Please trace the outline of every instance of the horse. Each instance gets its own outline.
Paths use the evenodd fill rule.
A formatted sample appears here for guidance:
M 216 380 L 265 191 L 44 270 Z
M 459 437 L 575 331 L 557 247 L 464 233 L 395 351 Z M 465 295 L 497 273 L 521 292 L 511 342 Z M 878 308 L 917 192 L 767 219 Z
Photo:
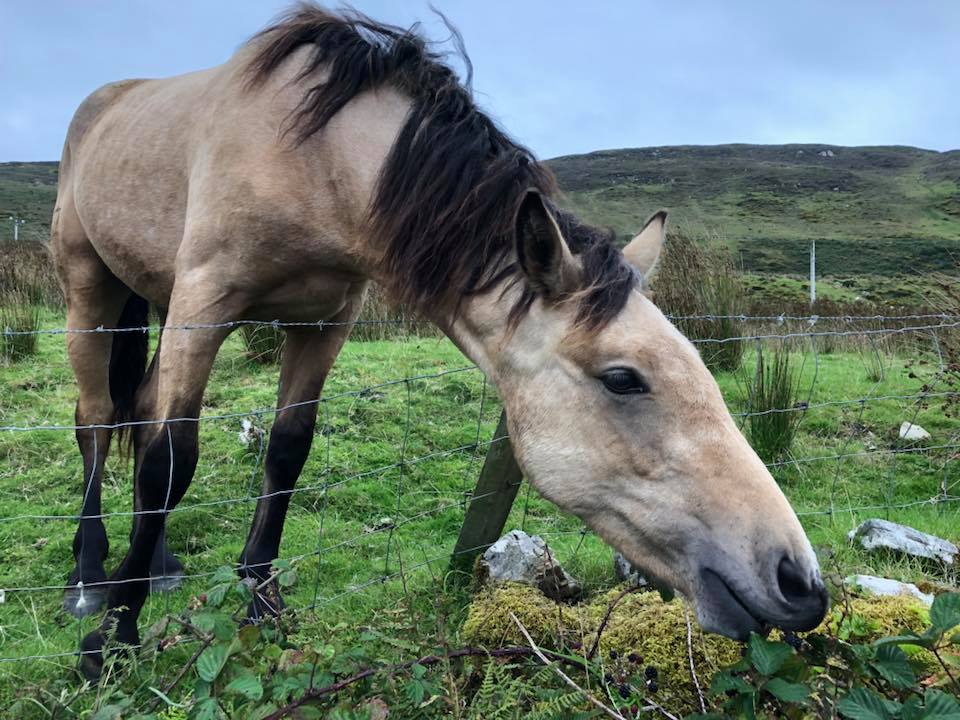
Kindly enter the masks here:
M 531 484 L 558 507 L 577 516 L 628 559 L 691 600 L 702 628 L 740 639 L 765 627 L 808 630 L 823 619 L 829 601 L 812 548 L 792 508 L 729 414 L 716 383 L 694 348 L 656 307 L 646 291 L 665 237 L 666 212 L 656 212 L 621 251 L 610 232 L 591 227 L 557 206 L 559 194 L 550 171 L 484 113 L 443 55 L 418 32 L 380 23 L 357 13 L 300 5 L 248 41 L 222 66 L 167 79 L 129 80 L 106 85 L 83 101 L 71 122 L 63 151 L 51 244 L 72 331 L 106 328 L 132 332 L 72 332 L 67 349 L 77 382 L 76 435 L 84 467 L 83 500 L 64 605 L 78 616 L 107 607 L 101 626 L 81 639 L 80 668 L 91 678 L 102 672 L 105 637 L 112 629 L 119 644 L 138 645 L 137 619 L 154 578 L 175 576 L 180 566 L 164 545 L 165 518 L 186 493 L 197 464 L 200 402 L 215 356 L 238 319 L 315 323 L 286 329 L 276 413 L 267 448 L 263 486 L 237 572 L 265 584 L 278 551 L 289 498 L 310 449 L 322 387 L 374 281 L 431 320 L 485 373 L 503 400 L 514 456 Z M 132 445 L 135 509 L 128 551 L 109 581 L 103 568 L 109 546 L 100 515 L 100 484 L 113 430 L 127 431 Z M 149 303 L 165 309 L 167 315 L 149 368 L 145 333 Z M 253 598 L 247 612 L 254 619 L 282 612 L 283 602 L 276 587 Z

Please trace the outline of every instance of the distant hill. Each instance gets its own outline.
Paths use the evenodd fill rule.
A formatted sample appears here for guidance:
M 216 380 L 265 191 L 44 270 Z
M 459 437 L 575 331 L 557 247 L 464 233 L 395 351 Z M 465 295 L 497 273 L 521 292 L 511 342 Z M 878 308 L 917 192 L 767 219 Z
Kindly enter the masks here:
M 953 267 L 954 255 L 960 254 L 960 150 L 942 153 L 908 147 L 843 147 L 823 145 L 723 145 L 719 146 L 679 146 L 598 151 L 590 154 L 560 157 L 549 161 L 566 195 L 563 202 L 590 222 L 611 227 L 626 240 L 651 212 L 661 207 L 670 209 L 673 227 L 684 227 L 697 234 L 715 233 L 735 250 L 746 269 L 759 272 L 804 273 L 810 239 L 817 239 L 818 265 L 822 274 L 845 275 L 864 274 L 890 275 Z M 46 233 L 55 198 L 57 163 L 0 163 L 0 219 L 19 211 L 36 233 Z M 2 229 L 0 237 L 7 237 L 10 229 Z
M 842 147 L 822 145 L 723 145 L 719 146 L 680 146 L 600 151 L 588 154 L 555 158 L 549 162 L 567 196 L 567 204 L 588 221 L 611 226 L 626 239 L 652 211 L 663 206 L 671 211 L 672 223 L 698 233 L 715 232 L 737 250 L 745 269 L 766 272 L 804 273 L 810 239 L 816 239 L 820 272 L 838 275 L 868 273 L 885 275 L 953 267 L 953 256 L 960 251 L 960 150 L 942 153 L 909 147 Z

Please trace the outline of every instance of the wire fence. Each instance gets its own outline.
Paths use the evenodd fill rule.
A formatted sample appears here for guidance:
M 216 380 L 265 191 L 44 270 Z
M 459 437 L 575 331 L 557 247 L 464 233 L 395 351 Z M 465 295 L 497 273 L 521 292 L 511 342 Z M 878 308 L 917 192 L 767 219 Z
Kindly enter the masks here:
M 115 542 L 137 514 L 168 513 L 173 547 L 185 560 L 184 591 L 148 602 L 144 623 L 200 592 L 226 562 L 224 553 L 242 544 L 257 500 L 290 495 L 291 507 L 281 555 L 299 569 L 302 580 L 286 602 L 298 612 L 314 611 L 370 594 L 374 603 L 390 596 L 382 589 L 425 570 L 434 581 L 445 572 L 468 503 L 485 496 L 471 492 L 486 451 L 509 440 L 493 433 L 501 406 L 479 369 L 448 348 L 433 369 L 363 383 L 346 376 L 322 398 L 276 407 L 256 405 L 202 413 L 199 417 L 150 418 L 121 423 L 88 424 L 41 420 L 26 411 L 54 402 L 62 418 L 72 401 L 68 391 L 47 399 L 38 389 L 36 406 L 0 409 L 0 516 L 0 663 L 64 659 L 76 655 L 69 629 L 76 622 L 76 637 L 96 619 L 73 620 L 58 610 L 65 577 L 73 562 L 70 545 L 79 517 L 79 457 L 72 440 L 76 431 L 181 423 L 201 426 L 201 463 L 188 496 L 173 509 L 130 510 L 129 467 L 115 463 L 104 478 L 106 510 L 90 517 L 103 520 Z M 801 316 L 683 316 L 674 320 L 734 321 L 741 333 L 691 339 L 696 346 L 742 343 L 746 351 L 742 369 L 718 376 L 734 416 L 749 437 L 749 422 L 772 416 L 793 416 L 805 432 L 785 456 L 766 461 L 800 515 L 812 523 L 847 523 L 862 513 L 956 512 L 960 481 L 954 461 L 960 450 L 960 427 L 950 410 L 959 393 L 952 383 L 952 351 L 960 334 L 960 316 L 947 314 Z M 315 404 L 319 417 L 311 456 L 296 488 L 272 492 L 261 491 L 269 419 L 284 410 Z M 566 562 L 575 564 L 584 547 L 603 548 L 599 540 L 575 519 L 549 508 L 529 486 L 519 497 L 509 522 L 542 535 Z M 751 394 L 756 353 L 775 345 L 788 347 L 795 358 L 796 399 L 787 406 L 744 409 L 740 401 Z M 30 333 L 48 337 L 81 333 L 172 332 L 257 325 L 323 329 L 336 323 L 292 323 L 243 320 L 212 325 L 128 328 L 41 328 Z M 899 426 L 917 427 L 923 422 L 935 436 L 918 442 L 900 438 Z M 425 360 L 438 351 L 427 346 L 403 356 Z M 48 563 L 30 562 L 48 544 Z M 57 381 L 67 388 L 72 381 L 65 366 Z M 210 465 L 203 460 L 207 445 L 215 447 Z M 252 386 L 263 379 L 262 372 L 246 378 Z M 401 364 L 385 349 L 386 365 Z M 379 320 L 360 323 L 380 326 L 396 322 Z M 101 583 L 143 582 L 147 577 Z

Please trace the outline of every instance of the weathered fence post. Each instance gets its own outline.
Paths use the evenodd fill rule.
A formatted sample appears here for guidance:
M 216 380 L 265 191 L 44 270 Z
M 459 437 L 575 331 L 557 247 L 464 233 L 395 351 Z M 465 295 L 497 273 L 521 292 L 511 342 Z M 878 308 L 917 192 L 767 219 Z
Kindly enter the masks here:
M 522 480 L 522 473 L 514 457 L 508 434 L 505 410 L 501 414 L 494 436 L 494 440 L 489 447 L 449 565 L 454 569 L 469 570 L 475 558 L 500 537 Z

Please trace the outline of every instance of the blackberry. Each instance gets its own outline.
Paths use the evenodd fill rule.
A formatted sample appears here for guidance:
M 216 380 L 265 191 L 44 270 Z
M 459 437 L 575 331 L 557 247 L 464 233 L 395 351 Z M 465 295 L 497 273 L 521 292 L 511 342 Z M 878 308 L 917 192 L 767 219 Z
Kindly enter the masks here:
M 614 680 L 613 676 L 609 673 L 605 673 L 604 676 L 604 682 L 607 684 L 612 684 Z
M 798 651 L 802 648 L 803 642 L 801 638 L 792 632 L 785 632 L 782 640 L 794 649 Z
M 657 668 L 651 665 L 646 667 L 644 673 L 645 677 L 649 680 L 656 680 L 658 677 L 658 672 Z
M 629 662 L 635 664 L 639 664 L 643 662 L 643 657 L 635 653 L 630 653 L 627 658 Z
M 616 650 L 611 649 L 609 652 L 609 657 L 611 660 L 615 660 L 618 658 L 618 654 Z
M 630 688 L 625 684 L 621 684 L 618 689 L 621 697 L 624 700 L 630 697 Z
M 658 683 L 654 680 L 649 680 L 647 683 L 647 689 L 652 693 L 656 693 L 658 690 Z

